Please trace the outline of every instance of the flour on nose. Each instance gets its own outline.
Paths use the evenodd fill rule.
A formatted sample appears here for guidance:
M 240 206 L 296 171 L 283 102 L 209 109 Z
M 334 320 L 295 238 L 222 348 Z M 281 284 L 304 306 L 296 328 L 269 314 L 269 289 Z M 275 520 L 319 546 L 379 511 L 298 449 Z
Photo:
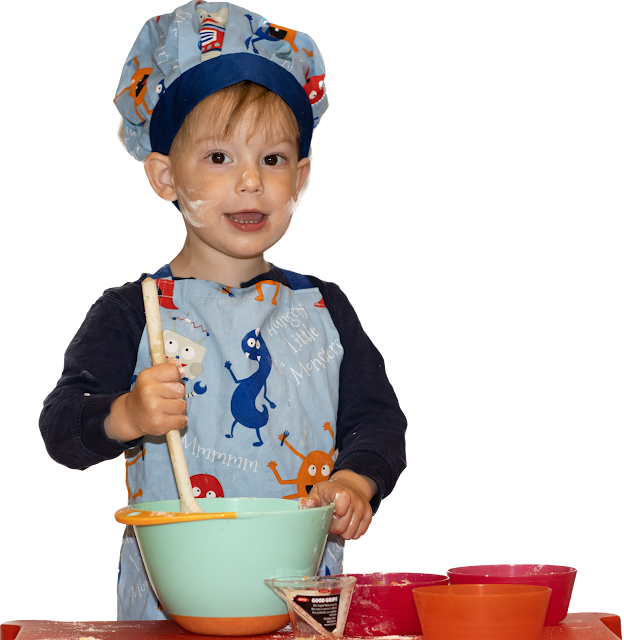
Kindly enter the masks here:
M 250 188 L 256 183 L 260 183 L 260 176 L 257 170 L 253 172 L 246 171 L 243 173 L 242 178 L 244 182 L 246 187 Z

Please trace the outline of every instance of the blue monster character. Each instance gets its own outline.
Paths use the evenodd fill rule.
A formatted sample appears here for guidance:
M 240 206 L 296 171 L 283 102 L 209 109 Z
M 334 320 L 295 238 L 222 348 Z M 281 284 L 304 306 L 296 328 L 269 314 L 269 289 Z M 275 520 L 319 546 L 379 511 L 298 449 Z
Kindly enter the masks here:
M 259 328 L 249 332 L 242 340 L 241 347 L 247 358 L 258 362 L 258 370 L 248 378 L 241 380 L 237 379 L 231 369 L 231 362 L 226 361 L 224 366 L 228 369 L 234 381 L 238 385 L 233 394 L 231 401 L 231 409 L 234 419 L 230 434 L 225 434 L 227 438 L 232 438 L 235 425 L 239 423 L 248 428 L 256 430 L 258 441 L 253 443 L 253 446 L 263 446 L 259 430 L 267 424 L 269 416 L 268 408 L 265 404 L 262 411 L 257 410 L 255 402 L 260 393 L 264 389 L 264 398 L 273 410 L 276 406 L 267 396 L 266 381 L 270 373 L 272 365 L 272 359 L 264 341 L 261 336 Z
M 269 23 L 265 21 L 255 32 L 253 29 L 252 20 L 252 16 L 246 13 L 245 17 L 247 17 L 249 21 L 252 34 L 245 42 L 246 47 L 248 50 L 250 42 L 254 53 L 258 54 L 258 51 L 255 46 L 255 43 L 259 41 L 264 40 L 275 42 L 280 40 L 272 35 L 271 35 Z

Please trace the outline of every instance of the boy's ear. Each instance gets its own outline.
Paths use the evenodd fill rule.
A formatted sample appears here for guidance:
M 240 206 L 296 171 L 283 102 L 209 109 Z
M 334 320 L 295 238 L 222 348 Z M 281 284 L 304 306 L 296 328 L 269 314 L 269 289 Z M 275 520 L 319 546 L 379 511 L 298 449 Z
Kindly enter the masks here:
M 297 201 L 301 190 L 310 172 L 311 163 L 309 158 L 302 158 L 297 165 L 297 171 L 296 188 L 295 193 L 294 200 Z
M 165 200 L 170 201 L 178 200 L 172 178 L 171 163 L 170 157 L 156 152 L 151 152 L 146 158 L 144 164 L 144 170 L 152 187 L 156 194 Z

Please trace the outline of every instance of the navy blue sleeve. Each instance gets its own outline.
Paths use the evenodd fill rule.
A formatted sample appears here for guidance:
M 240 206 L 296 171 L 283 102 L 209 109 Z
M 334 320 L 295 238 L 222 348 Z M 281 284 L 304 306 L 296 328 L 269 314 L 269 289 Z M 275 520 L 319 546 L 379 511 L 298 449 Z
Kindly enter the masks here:
M 101 461 L 115 458 L 125 450 L 140 445 L 141 439 L 123 444 L 108 438 L 104 430 L 104 421 L 114 400 L 130 389 L 139 343 L 145 323 L 140 280 L 106 292 L 94 305 L 66 352 L 63 374 L 53 392 L 46 398 L 40 420 L 40 429 L 49 453 L 54 460 L 71 468 L 84 469 Z M 365 333 L 353 308 L 339 286 L 309 277 L 312 284 L 320 289 L 333 321 L 340 334 L 344 353 L 340 374 L 340 390 L 336 434 L 339 455 L 333 470 L 348 469 L 371 478 L 377 483 L 378 493 L 370 504 L 376 511 L 380 501 L 391 492 L 405 465 L 405 435 L 406 421 L 385 371 L 383 358 Z M 276 267 L 269 272 L 271 279 L 287 281 Z
M 379 491 L 370 503 L 375 513 L 382 499 L 392 491 L 400 474 L 406 467 L 406 452 L 405 433 L 407 422 L 386 374 L 383 358 L 363 329 L 355 311 L 345 295 L 337 285 L 308 276 L 311 283 L 319 288 L 338 332 L 344 351 L 339 380 L 339 403 L 336 429 L 338 456 L 332 473 L 342 469 L 348 469 L 372 479 L 377 485 Z
M 138 281 L 106 292 L 92 307 L 65 354 L 63 373 L 54 390 L 45 400 L 39 424 L 47 451 L 54 460 L 70 468 L 83 469 L 105 460 L 113 459 L 127 449 L 137 446 L 141 439 L 122 444 L 107 437 L 103 422 L 110 412 L 111 404 L 117 397 L 130 389 L 139 343 L 145 323 L 140 285 Z

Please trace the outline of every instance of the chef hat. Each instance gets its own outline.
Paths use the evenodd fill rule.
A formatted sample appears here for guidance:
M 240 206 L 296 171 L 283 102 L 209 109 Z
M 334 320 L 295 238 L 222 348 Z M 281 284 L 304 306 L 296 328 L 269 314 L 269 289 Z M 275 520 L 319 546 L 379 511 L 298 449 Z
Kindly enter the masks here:
M 155 17 L 146 22 L 127 57 L 114 101 L 123 118 L 124 139 L 128 152 L 138 160 L 144 160 L 151 151 L 168 154 L 174 138 L 189 112 L 203 99 L 221 89 L 246 80 L 262 85 L 280 96 L 292 110 L 296 118 L 300 134 L 299 146 L 301 158 L 308 156 L 313 129 L 318 123 L 328 104 L 324 81 L 325 71 L 323 59 L 314 41 L 306 34 L 268 22 L 261 16 L 230 3 L 193 0 L 170 13 Z

